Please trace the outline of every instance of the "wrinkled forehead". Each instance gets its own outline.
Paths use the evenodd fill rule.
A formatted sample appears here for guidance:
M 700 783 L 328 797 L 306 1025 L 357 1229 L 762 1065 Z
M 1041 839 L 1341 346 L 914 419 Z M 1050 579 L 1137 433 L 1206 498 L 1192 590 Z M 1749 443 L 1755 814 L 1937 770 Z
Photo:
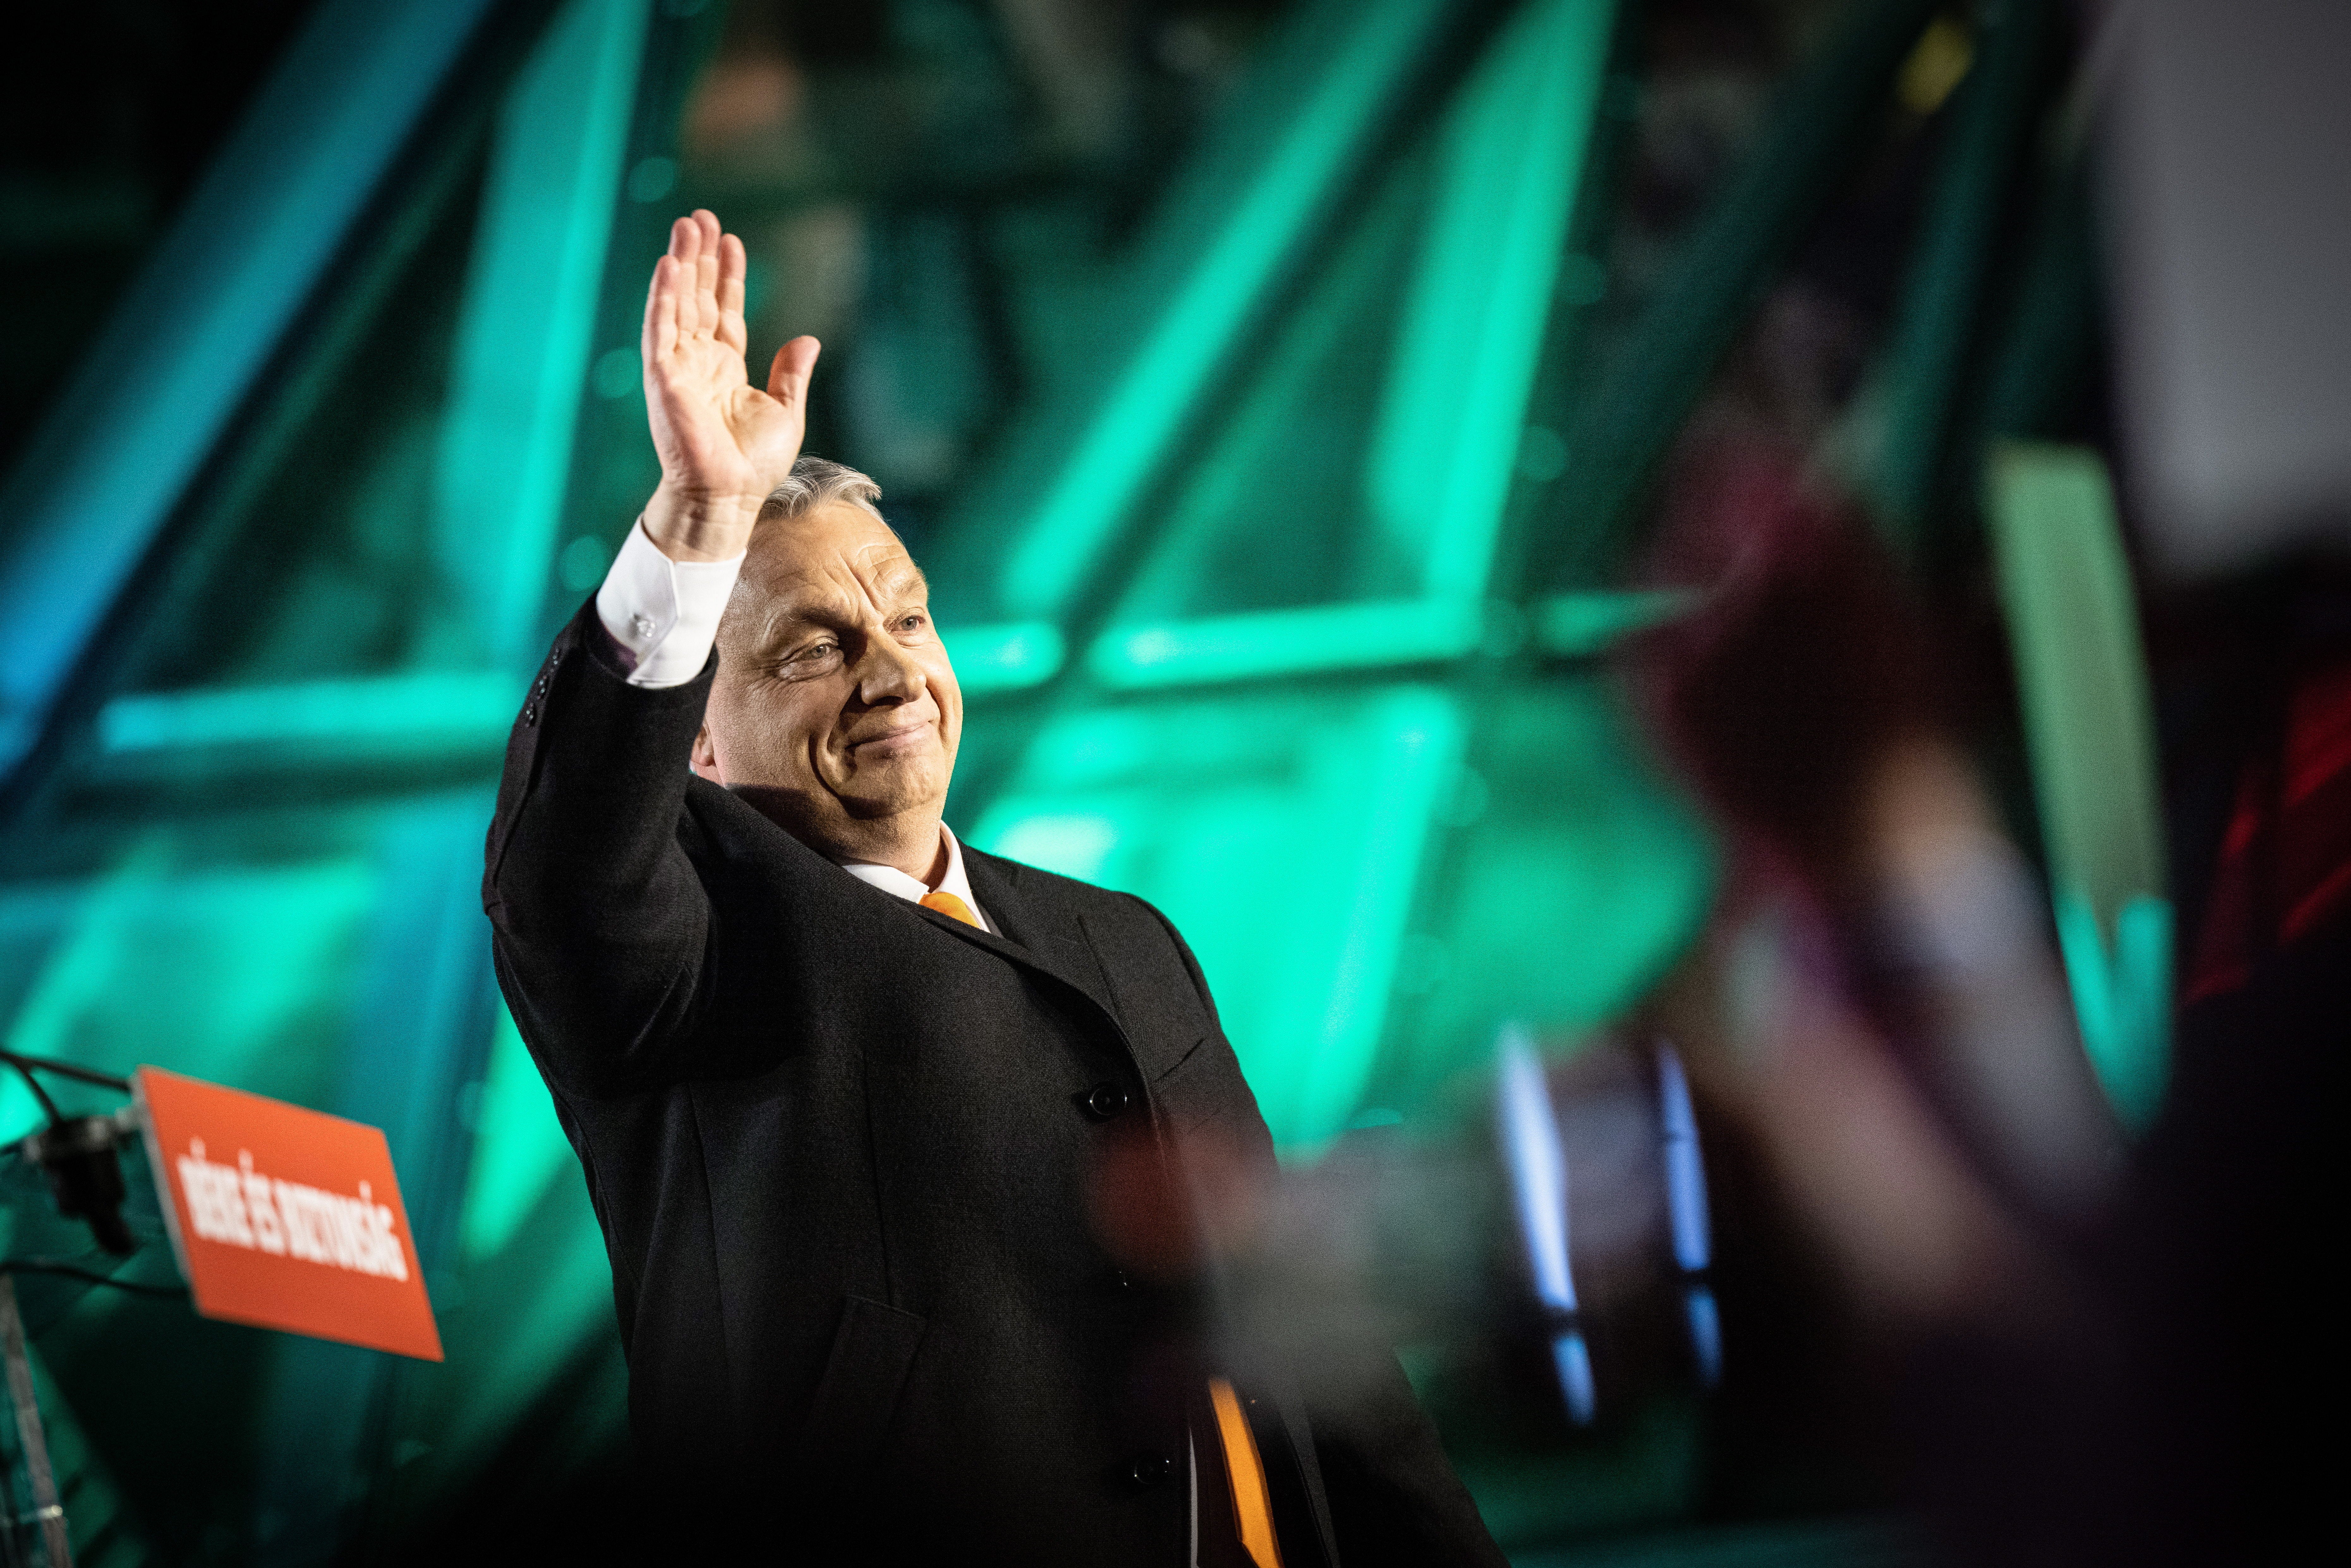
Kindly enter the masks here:
M 868 607 L 883 608 L 926 598 L 928 587 L 919 568 L 886 522 L 858 507 L 837 503 L 793 518 L 770 520 L 758 525 L 726 620 L 735 632 L 779 631 L 790 622 L 859 617 Z

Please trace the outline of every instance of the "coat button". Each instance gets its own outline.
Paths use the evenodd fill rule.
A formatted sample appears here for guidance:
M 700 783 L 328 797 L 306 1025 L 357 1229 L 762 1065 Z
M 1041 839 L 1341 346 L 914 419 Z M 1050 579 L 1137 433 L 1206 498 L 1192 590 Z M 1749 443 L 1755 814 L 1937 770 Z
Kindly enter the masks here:
M 1163 1484 L 1172 1478 L 1175 1467 L 1171 1458 L 1162 1455 L 1143 1455 L 1134 1458 L 1129 1468 L 1128 1477 L 1137 1489 L 1150 1489 Z
M 1079 1103 L 1088 1116 L 1097 1121 L 1108 1121 L 1122 1113 L 1131 1103 L 1127 1091 L 1116 1083 L 1105 1082 L 1095 1086 L 1078 1096 Z

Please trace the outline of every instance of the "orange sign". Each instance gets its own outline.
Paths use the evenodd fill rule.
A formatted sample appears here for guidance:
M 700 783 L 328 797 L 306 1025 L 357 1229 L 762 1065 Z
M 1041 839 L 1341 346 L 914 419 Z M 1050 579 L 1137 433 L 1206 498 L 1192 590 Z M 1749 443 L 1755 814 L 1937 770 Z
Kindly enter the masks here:
M 175 1251 L 202 1315 L 440 1361 L 443 1353 L 383 1134 L 371 1126 L 142 1066 L 133 1086 Z

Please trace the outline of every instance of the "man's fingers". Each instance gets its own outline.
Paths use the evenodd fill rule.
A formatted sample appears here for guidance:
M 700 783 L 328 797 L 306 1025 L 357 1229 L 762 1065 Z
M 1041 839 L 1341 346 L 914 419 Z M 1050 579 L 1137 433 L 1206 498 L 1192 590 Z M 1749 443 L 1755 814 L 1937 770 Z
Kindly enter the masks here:
M 703 227 L 688 215 L 670 225 L 670 260 L 678 264 L 671 270 L 690 278 L 694 272 L 694 254 L 703 247 Z M 690 317 L 679 324 L 690 330 L 695 329 Z
M 721 235 L 715 214 L 698 208 L 693 215 L 700 234 L 694 264 L 695 329 L 698 334 L 716 334 L 720 313 L 717 298 Z
M 664 263 L 668 259 L 665 256 L 658 260 L 650 277 L 641 333 L 641 353 L 649 365 L 660 351 L 656 332 L 657 317 L 662 308 Z
M 747 334 L 744 315 L 747 263 L 744 246 L 737 236 L 728 234 L 721 236 L 719 254 L 719 277 L 716 298 L 718 313 L 717 336 L 738 354 L 747 351 Z
M 792 340 L 778 349 L 772 362 L 767 389 L 770 396 L 788 407 L 804 407 L 808 385 L 821 346 L 815 337 L 804 335 Z
M 677 282 L 681 272 L 674 257 L 665 256 L 657 262 L 649 290 L 641 350 L 648 366 L 661 362 L 673 353 L 679 338 Z
M 668 287 L 671 297 L 669 308 L 678 336 L 690 337 L 695 329 L 695 305 L 692 296 L 695 260 L 701 247 L 702 234 L 698 224 L 691 214 L 676 218 L 672 226 L 669 250 Z
M 649 292 L 643 342 L 648 358 L 674 353 L 680 340 L 714 337 L 741 354 L 747 346 L 747 334 L 742 316 L 747 262 L 739 238 L 724 233 L 716 215 L 705 208 L 674 221 L 667 255 L 657 266 Z

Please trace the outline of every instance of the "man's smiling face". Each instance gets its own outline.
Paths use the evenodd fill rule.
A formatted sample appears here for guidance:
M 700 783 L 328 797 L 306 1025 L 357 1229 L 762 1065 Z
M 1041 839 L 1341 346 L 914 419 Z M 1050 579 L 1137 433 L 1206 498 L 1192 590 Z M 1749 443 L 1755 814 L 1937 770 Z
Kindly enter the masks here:
M 960 735 L 961 693 L 930 619 L 925 580 L 898 539 L 880 517 L 844 501 L 759 525 L 718 634 L 720 662 L 694 759 L 696 771 L 737 791 L 804 842 L 834 858 L 895 861 L 895 851 L 927 821 L 932 840 L 946 796 Z

